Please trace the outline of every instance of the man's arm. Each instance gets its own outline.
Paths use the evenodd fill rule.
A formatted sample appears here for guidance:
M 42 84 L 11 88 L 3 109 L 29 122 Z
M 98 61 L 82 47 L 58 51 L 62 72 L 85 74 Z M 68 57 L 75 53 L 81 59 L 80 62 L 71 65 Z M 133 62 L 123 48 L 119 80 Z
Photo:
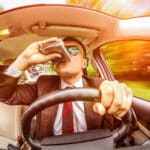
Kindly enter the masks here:
M 9 104 L 29 104 L 34 101 L 37 97 L 37 88 L 36 84 L 29 84 L 19 85 L 17 84 L 20 76 L 22 72 L 26 70 L 28 67 L 33 65 L 47 62 L 49 60 L 56 58 L 60 58 L 61 56 L 60 54 L 56 53 L 49 54 L 47 55 L 43 54 L 40 52 L 40 48 L 44 47 L 44 44 L 49 43 L 55 42 L 58 39 L 56 38 L 53 38 L 45 40 L 36 42 L 29 45 L 17 58 L 10 66 L 5 72 L 0 72 L 0 101 Z
M 17 84 L 19 79 L 19 77 L 13 77 L 9 75 L 6 73 L 0 72 L 0 101 L 5 103 L 8 104 L 14 104 L 12 105 L 20 104 L 24 104 L 26 105 L 31 103 L 36 99 L 37 95 L 36 84 L 27 84 L 19 85 Z

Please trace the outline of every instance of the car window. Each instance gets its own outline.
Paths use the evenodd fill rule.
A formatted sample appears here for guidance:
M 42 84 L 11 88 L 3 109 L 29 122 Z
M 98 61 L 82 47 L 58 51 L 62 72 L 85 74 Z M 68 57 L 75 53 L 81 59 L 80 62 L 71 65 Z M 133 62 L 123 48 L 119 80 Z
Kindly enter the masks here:
M 28 82 L 28 83 L 31 82 L 35 82 L 38 78 L 39 76 L 44 75 L 57 75 L 56 71 L 55 70 L 55 64 L 54 66 L 50 60 L 49 62 L 48 62 L 44 64 L 38 64 L 34 66 L 29 67 L 28 69 L 24 71 L 23 76 L 23 78 L 21 78 L 21 83 Z M 92 77 L 96 77 L 97 76 L 97 72 L 96 69 L 93 65 L 90 59 L 87 67 L 87 75 Z
M 103 45 L 100 49 L 100 50 L 103 54 L 106 60 L 116 79 L 122 82 L 126 83 L 133 89 L 134 95 L 142 98 L 150 100 L 150 74 L 150 41 L 121 41 L 117 42 L 114 42 Z

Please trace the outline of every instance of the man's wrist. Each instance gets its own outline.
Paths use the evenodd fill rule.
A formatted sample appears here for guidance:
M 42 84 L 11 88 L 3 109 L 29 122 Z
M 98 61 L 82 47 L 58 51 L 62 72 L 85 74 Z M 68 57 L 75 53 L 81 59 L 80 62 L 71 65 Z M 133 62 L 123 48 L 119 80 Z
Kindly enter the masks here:
M 27 64 L 25 59 L 23 57 L 19 56 L 11 65 L 12 68 L 19 71 L 24 71 L 28 68 L 28 64 Z
M 8 75 L 12 77 L 15 77 L 16 78 L 21 76 L 23 71 L 18 70 L 10 66 L 4 71 L 4 74 Z

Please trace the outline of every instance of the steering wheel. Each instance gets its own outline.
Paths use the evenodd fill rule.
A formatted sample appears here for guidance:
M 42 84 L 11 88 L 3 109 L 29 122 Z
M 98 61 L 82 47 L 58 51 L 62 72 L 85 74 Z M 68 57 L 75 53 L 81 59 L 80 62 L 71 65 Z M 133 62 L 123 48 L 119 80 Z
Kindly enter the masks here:
M 92 88 L 77 88 L 73 89 L 70 89 L 60 90 L 53 92 L 47 94 L 41 97 L 34 102 L 28 108 L 23 115 L 22 122 L 22 127 L 23 135 L 25 139 L 29 144 L 32 148 L 39 149 L 41 149 L 41 146 L 39 142 L 32 139 L 32 138 L 30 135 L 31 122 L 33 117 L 38 113 L 44 109 L 51 106 L 62 103 L 67 102 L 69 102 L 69 100 L 73 101 L 77 101 L 80 99 L 82 99 L 82 101 L 87 101 L 91 102 L 92 101 L 100 98 L 101 96 L 101 94 L 98 89 Z M 121 127 L 116 130 L 115 131 L 113 135 L 113 139 L 115 142 L 117 141 L 129 131 L 129 128 L 127 124 L 123 123 Z

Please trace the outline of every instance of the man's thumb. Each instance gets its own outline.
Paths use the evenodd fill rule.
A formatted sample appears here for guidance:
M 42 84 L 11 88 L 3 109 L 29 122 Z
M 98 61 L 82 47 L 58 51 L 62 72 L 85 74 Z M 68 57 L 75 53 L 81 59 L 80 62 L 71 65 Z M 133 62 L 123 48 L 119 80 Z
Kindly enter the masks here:
M 93 108 L 93 110 L 94 112 L 99 114 L 100 115 L 104 115 L 106 111 L 105 108 L 101 103 L 98 102 L 94 103 Z

